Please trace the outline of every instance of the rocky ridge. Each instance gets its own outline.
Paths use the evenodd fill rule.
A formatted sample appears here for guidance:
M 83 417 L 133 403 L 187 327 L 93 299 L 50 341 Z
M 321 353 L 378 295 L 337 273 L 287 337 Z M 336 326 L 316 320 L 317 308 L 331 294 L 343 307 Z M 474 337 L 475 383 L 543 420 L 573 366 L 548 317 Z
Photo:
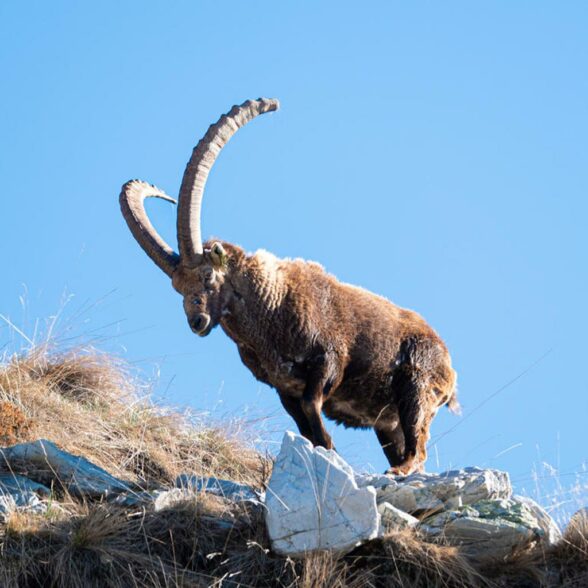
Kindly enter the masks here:
M 204 493 L 211 493 L 233 502 L 247 501 L 263 511 L 272 550 L 278 554 L 297 557 L 316 551 L 328 551 L 344 554 L 365 543 L 398 529 L 413 528 L 425 541 L 446 543 L 459 546 L 467 555 L 503 559 L 516 550 L 535 545 L 552 546 L 562 539 L 560 529 L 546 511 L 529 498 L 514 495 L 507 473 L 492 469 L 468 468 L 436 474 L 415 474 L 405 477 L 356 473 L 336 452 L 314 447 L 308 440 L 288 431 L 284 438 L 265 492 L 227 480 L 199 477 L 187 474 L 177 477 L 175 489 L 163 488 L 147 491 L 118 479 L 83 457 L 71 455 L 45 439 L 0 449 L 0 521 L 16 510 L 43 513 L 47 508 L 48 501 L 55 488 L 66 489 L 70 494 L 90 500 L 103 500 L 123 506 L 140 505 L 158 510 Z

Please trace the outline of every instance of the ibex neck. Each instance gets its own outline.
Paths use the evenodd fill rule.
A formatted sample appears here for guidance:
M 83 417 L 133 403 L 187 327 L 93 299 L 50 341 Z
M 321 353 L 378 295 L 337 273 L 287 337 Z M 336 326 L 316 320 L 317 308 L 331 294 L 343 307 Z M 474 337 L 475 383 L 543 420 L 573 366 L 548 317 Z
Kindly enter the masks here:
M 231 339 L 238 343 L 258 342 L 260 338 L 266 339 L 272 337 L 272 318 L 281 306 L 286 292 L 286 288 L 281 269 L 281 260 L 266 251 L 260 250 L 241 259 L 238 267 L 232 272 L 231 281 L 234 294 L 232 302 L 221 322 L 223 329 Z

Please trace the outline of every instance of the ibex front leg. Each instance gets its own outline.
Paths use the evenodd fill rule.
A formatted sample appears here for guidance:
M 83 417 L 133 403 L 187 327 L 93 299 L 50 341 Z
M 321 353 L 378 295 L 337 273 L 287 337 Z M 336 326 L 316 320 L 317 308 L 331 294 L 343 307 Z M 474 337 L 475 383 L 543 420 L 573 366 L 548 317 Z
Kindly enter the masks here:
M 314 442 L 314 436 L 308 419 L 304 411 L 302 409 L 301 400 L 302 399 L 290 396 L 286 393 L 279 392 L 279 397 L 283 406 L 291 417 L 293 418 L 299 430 L 300 434 L 312 442 Z
M 305 388 L 301 402 L 302 409 L 308 420 L 312 434 L 312 441 L 315 446 L 321 446 L 329 449 L 333 449 L 332 439 L 325 429 L 321 415 L 322 407 L 324 400 L 324 392 L 328 382 L 327 363 L 325 356 L 320 356 L 309 369 Z

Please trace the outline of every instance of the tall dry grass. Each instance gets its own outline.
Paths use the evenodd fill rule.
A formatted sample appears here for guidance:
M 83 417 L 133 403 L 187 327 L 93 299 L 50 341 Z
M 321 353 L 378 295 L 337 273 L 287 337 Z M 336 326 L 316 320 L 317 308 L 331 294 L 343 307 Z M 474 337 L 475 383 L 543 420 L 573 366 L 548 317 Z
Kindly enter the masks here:
M 232 438 L 227 430 L 196 425 L 194 417 L 188 412 L 181 413 L 162 409 L 151 402 L 147 389 L 121 359 L 89 349 L 79 348 L 66 353 L 52 352 L 47 345 L 32 348 L 26 355 L 14 355 L 0 368 L 0 440 L 17 442 L 38 438 L 50 439 L 68 452 L 82 455 L 121 478 L 138 483 L 147 488 L 161 484 L 171 484 L 178 474 L 187 471 L 206 476 L 211 475 L 233 479 L 245 483 L 260 486 L 267 469 L 267 459 L 244 447 L 241 439 Z

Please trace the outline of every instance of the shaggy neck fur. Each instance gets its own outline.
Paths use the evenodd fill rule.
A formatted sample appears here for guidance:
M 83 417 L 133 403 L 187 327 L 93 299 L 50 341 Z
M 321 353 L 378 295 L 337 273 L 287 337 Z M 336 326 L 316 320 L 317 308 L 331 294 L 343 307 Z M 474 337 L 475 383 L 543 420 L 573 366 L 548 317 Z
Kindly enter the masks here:
M 280 260 L 270 253 L 263 250 L 258 251 L 254 254 L 248 256 L 241 249 L 237 255 L 231 255 L 228 278 L 233 292 L 233 297 L 221 322 L 222 329 L 238 344 L 247 344 L 255 342 L 267 343 L 277 333 L 273 333 L 274 317 L 278 312 L 287 294 L 287 284 L 283 277 L 280 265 Z

